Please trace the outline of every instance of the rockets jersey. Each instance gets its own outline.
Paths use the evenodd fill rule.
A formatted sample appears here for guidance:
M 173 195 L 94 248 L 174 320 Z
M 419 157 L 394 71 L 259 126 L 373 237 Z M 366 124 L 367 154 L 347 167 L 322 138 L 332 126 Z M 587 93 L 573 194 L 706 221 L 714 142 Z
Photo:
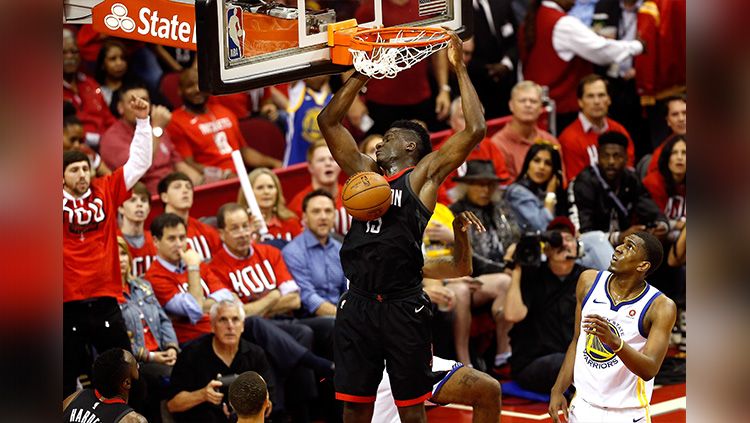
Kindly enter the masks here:
M 110 175 L 92 180 L 88 191 L 80 198 L 75 198 L 63 190 L 62 213 L 63 235 L 63 302 L 75 301 L 99 297 L 111 297 L 122 301 L 122 287 L 117 240 L 117 207 L 130 197 L 130 192 L 126 187 L 122 168 L 118 168 Z
M 218 250 L 209 268 L 218 281 L 226 288 L 237 294 L 244 304 L 260 299 L 268 294 L 271 290 L 279 288 L 282 295 L 298 289 L 284 262 L 280 251 L 276 248 L 268 245 L 254 244 L 250 248 L 250 255 L 245 258 L 237 257 L 229 251 L 225 244 Z
M 330 100 L 332 95 L 326 84 L 320 93 L 306 87 L 305 82 L 301 82 L 290 90 L 290 105 L 287 110 L 288 114 L 288 131 L 286 139 L 286 147 L 283 162 L 283 167 L 306 162 L 307 151 L 310 145 L 323 138 L 316 119 L 324 107 Z
M 95 389 L 84 389 L 70 402 L 63 415 L 63 422 L 98 423 L 115 423 L 120 421 L 126 415 L 134 411 L 123 399 L 119 398 L 104 399 Z
M 124 236 L 118 228 L 118 235 L 123 237 L 127 244 L 131 257 L 131 276 L 136 277 L 143 276 L 149 269 L 157 254 L 156 248 L 150 231 L 144 229 L 144 239 L 143 244 L 139 247 L 132 244 L 128 238 Z
M 390 177 L 386 177 L 391 187 L 392 195 L 391 206 L 381 218 L 369 221 L 352 220 L 351 227 L 344 240 L 340 253 L 342 268 L 351 285 L 371 293 L 386 294 L 421 286 L 422 282 L 422 269 L 424 262 L 421 248 L 424 231 L 432 214 L 413 191 L 409 183 L 409 175 L 413 168 L 407 168 Z
M 173 112 L 171 121 L 167 128 L 171 139 L 178 153 L 185 158 L 192 157 L 196 162 L 205 166 L 212 166 L 235 171 L 231 156 L 232 150 L 237 150 L 246 145 L 244 137 L 240 131 L 237 117 L 228 109 L 218 104 L 206 103 L 206 113 L 197 115 L 187 110 L 185 106 Z
M 643 408 L 648 406 L 653 391 L 654 379 L 646 382 L 629 370 L 616 355 L 595 336 L 585 333 L 581 327 L 576 350 L 573 379 L 577 394 L 588 403 L 599 407 L 620 408 Z M 615 304 L 609 293 L 609 284 L 612 274 L 607 271 L 600 271 L 593 285 L 583 300 L 581 315 L 598 314 L 609 321 L 610 329 L 637 351 L 641 351 L 646 343 L 648 334 L 644 333 L 643 319 L 654 300 L 663 293 L 647 283 L 642 292 L 633 299 Z
M 176 273 L 171 271 L 161 264 L 159 260 L 154 260 L 144 278 L 151 283 L 155 296 L 163 308 L 175 295 L 188 292 L 188 272 Z M 209 315 L 205 314 L 197 323 L 192 324 L 188 317 L 169 314 L 180 345 L 186 342 L 211 332 Z M 206 264 L 200 264 L 201 284 L 205 297 L 208 298 L 209 294 L 223 288 L 223 285 L 214 278 Z
M 187 242 L 190 248 L 196 251 L 201 257 L 204 262 L 210 262 L 212 258 L 212 253 L 218 250 L 222 243 L 218 233 L 216 229 L 192 217 L 188 217 L 187 228 Z
M 335 208 L 335 220 L 333 230 L 334 232 L 344 236 L 348 233 L 352 223 L 352 218 L 348 213 L 343 205 L 343 202 L 340 194 L 343 188 L 339 185 L 338 190 L 338 194 L 334 196 Z M 305 196 L 313 190 L 312 184 L 299 192 L 288 202 L 287 207 L 299 216 L 302 216 L 302 204 Z

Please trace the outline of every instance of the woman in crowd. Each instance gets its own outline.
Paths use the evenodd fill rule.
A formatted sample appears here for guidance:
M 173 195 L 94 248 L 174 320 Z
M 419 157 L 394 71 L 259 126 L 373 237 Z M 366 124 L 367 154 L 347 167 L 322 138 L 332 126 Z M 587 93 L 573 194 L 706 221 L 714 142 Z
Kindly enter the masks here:
M 658 172 L 651 172 L 644 178 L 643 183 L 655 202 L 662 210 L 670 221 L 670 232 L 667 239 L 670 243 L 676 240 L 686 221 L 686 135 L 673 135 L 665 144 L 658 161 Z
M 131 264 L 132 260 L 127 243 L 122 237 L 118 237 L 119 255 L 124 302 L 119 305 L 130 337 L 132 354 L 138 359 L 142 383 L 139 385 L 146 389 L 136 389 L 136 395 L 131 395 L 131 403 L 151 421 L 160 421 L 159 414 L 160 401 L 167 398 L 168 390 L 167 382 L 177 358 L 178 342 L 172 323 L 154 295 L 152 286 L 146 279 L 131 276 Z
M 562 163 L 560 154 L 556 145 L 539 142 L 531 146 L 527 153 L 520 173 L 515 182 L 509 186 L 505 193 L 505 200 L 512 211 L 516 220 L 523 231 L 544 231 L 555 216 L 568 216 L 568 201 L 562 186 Z
M 503 310 L 505 295 L 510 283 L 510 276 L 504 272 L 504 251 L 514 242 L 518 241 L 518 230 L 501 208 L 498 188 L 500 180 L 497 176 L 492 162 L 483 160 L 469 160 L 467 164 L 466 173 L 461 177 L 453 178 L 459 184 L 454 188 L 458 199 L 450 208 L 454 215 L 467 210 L 472 211 L 482 222 L 486 229 L 483 233 L 471 232 L 473 272 L 471 277 L 446 280 L 447 287 L 455 292 L 454 327 L 454 337 L 457 359 L 466 365 L 471 364 L 468 347 L 472 316 L 471 309 L 491 303 L 491 313 L 496 325 L 497 346 L 494 367 L 501 367 L 510 356 L 509 340 L 507 334 L 510 326 L 503 318 Z
M 280 239 L 287 242 L 291 240 L 303 231 L 298 216 L 287 208 L 283 194 L 281 184 L 277 175 L 267 168 L 257 168 L 250 172 L 248 176 L 256 199 L 262 215 L 268 229 L 268 233 L 265 238 L 272 239 Z M 245 207 L 249 206 L 241 189 L 238 195 L 238 203 Z
M 97 57 L 95 78 L 101 87 L 101 92 L 105 100 L 115 115 L 117 115 L 116 106 L 118 99 L 116 93 L 122 85 L 128 73 L 128 60 L 126 47 L 120 40 L 109 38 L 104 41 L 101 49 Z

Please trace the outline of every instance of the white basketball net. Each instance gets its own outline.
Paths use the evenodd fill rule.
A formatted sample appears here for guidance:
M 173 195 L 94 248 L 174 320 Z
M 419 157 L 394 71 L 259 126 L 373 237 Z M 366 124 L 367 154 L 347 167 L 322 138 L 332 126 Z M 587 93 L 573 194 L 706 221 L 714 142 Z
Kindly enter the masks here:
M 359 72 L 369 77 L 378 79 L 389 78 L 394 78 L 399 72 L 410 68 L 415 64 L 431 55 L 431 54 L 448 46 L 449 38 L 444 41 L 417 46 L 398 46 L 394 47 L 376 46 L 370 52 L 356 49 L 349 49 L 352 55 L 354 68 Z M 415 35 L 404 36 L 403 31 L 399 31 L 396 36 L 388 40 L 382 39 L 379 33 L 375 42 L 382 43 L 396 42 L 396 43 L 437 40 L 445 36 L 440 33 L 423 31 Z

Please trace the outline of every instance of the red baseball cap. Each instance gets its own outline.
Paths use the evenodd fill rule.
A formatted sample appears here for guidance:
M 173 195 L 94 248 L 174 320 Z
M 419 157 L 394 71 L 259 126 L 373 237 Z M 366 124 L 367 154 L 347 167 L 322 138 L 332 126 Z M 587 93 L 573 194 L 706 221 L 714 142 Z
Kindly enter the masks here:
M 547 230 L 555 230 L 555 229 L 568 231 L 572 235 L 576 234 L 575 226 L 569 218 L 565 216 L 558 216 L 553 219 L 547 226 Z

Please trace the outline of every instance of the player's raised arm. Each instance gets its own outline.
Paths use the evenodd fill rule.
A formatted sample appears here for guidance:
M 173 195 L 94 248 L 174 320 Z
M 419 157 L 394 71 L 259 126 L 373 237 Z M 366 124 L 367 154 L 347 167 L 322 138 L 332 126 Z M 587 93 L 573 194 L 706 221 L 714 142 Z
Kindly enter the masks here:
M 555 383 L 550 394 L 550 401 L 548 411 L 554 422 L 560 422 L 558 414 L 558 411 L 562 411 L 565 416 L 567 422 L 568 414 L 568 404 L 563 394 L 573 382 L 573 373 L 575 362 L 575 356 L 578 338 L 580 334 L 581 320 L 581 312 L 584 298 L 590 289 L 598 273 L 594 270 L 585 270 L 579 277 L 576 292 L 577 303 L 576 309 L 574 333 Z
M 470 211 L 465 211 L 454 217 L 453 226 L 455 237 L 452 257 L 444 259 L 437 259 L 431 261 L 423 267 L 423 278 L 441 279 L 454 278 L 471 275 L 472 271 L 472 250 L 469 238 L 469 229 L 473 224 L 478 232 L 486 232 L 485 228 L 477 216 Z
M 317 119 L 320 130 L 334 158 L 344 172 L 351 176 L 357 172 L 366 171 L 379 172 L 379 168 L 373 159 L 361 153 L 351 133 L 343 126 L 342 121 L 359 92 L 369 79 L 369 78 L 355 71 L 353 74 L 320 113 Z
M 438 186 L 443 182 L 445 178 L 463 163 L 471 152 L 484 138 L 486 131 L 486 124 L 483 114 L 481 103 L 471 82 L 465 65 L 462 60 L 462 42 L 456 34 L 451 31 L 451 40 L 448 49 L 448 59 L 457 76 L 459 85 L 466 124 L 463 130 L 452 135 L 443 145 L 439 151 L 431 153 L 418 164 L 412 174 L 410 181 L 413 189 L 420 194 L 420 198 L 427 206 L 435 200 L 431 198 L 436 194 Z M 428 184 L 428 190 L 423 193 L 422 188 L 428 180 L 432 183 Z

